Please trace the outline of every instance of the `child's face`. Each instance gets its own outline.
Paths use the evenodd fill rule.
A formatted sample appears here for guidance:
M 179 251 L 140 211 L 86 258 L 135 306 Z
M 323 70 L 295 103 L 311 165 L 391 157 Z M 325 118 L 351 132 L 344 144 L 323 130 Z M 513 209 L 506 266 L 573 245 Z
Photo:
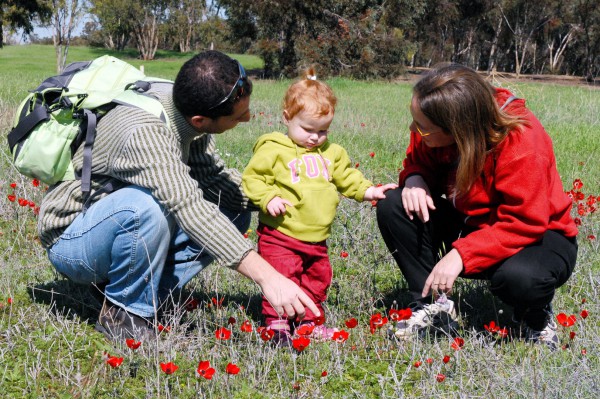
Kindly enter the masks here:
M 333 118 L 333 113 L 323 116 L 316 116 L 305 111 L 302 111 L 295 115 L 292 119 L 288 119 L 286 110 L 284 113 L 284 122 L 288 128 L 288 137 L 296 144 L 309 150 L 320 146 L 327 140 L 328 130 Z

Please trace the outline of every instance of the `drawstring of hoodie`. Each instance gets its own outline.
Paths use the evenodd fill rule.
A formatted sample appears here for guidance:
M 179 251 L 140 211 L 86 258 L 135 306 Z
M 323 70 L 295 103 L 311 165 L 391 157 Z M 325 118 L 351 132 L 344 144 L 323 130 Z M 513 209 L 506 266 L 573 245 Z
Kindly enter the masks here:
M 318 146 L 317 150 L 321 159 L 323 164 L 327 171 L 327 177 L 329 182 L 333 181 L 332 180 L 332 174 L 329 167 L 329 162 L 328 164 L 322 154 L 320 146 L 319 148 Z

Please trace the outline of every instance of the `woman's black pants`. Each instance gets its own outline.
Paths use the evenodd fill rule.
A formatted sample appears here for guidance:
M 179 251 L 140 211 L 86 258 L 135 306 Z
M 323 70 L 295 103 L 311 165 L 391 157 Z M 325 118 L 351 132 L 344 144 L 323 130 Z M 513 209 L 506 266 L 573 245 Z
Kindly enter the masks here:
M 514 255 L 489 268 L 483 273 L 464 275 L 460 277 L 490 280 L 491 292 L 506 304 L 513 306 L 516 319 L 525 321 L 529 327 L 538 330 L 543 329 L 546 322 L 546 312 L 554 296 L 555 290 L 566 282 L 574 269 L 577 253 L 577 243 L 575 238 L 567 238 L 555 231 L 548 230 L 539 241 L 523 249 Z M 452 242 L 469 234 L 473 229 L 464 225 L 462 217 L 446 199 L 440 198 L 435 199 L 436 210 L 430 212 L 430 221 L 423 224 L 417 216 L 410 220 L 403 209 L 401 198 L 402 188 L 386 191 L 386 199 L 379 201 L 377 205 L 377 220 L 383 239 L 399 267 L 408 284 L 409 289 L 415 300 L 420 300 L 425 281 L 441 256 L 452 249 Z

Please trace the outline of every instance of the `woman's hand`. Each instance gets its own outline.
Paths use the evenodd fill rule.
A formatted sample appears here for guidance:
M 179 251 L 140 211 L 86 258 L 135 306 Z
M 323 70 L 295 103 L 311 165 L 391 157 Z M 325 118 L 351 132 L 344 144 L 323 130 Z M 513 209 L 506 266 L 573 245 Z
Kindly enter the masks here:
M 425 223 L 429 221 L 429 209 L 434 210 L 436 209 L 427 184 L 423 178 L 419 175 L 412 175 L 406 179 L 404 187 L 402 191 L 402 202 L 404 209 L 410 220 L 412 220 L 415 213 L 421 221 Z
M 274 217 L 285 214 L 286 212 L 286 206 L 293 206 L 293 204 L 289 201 L 276 196 L 267 204 L 267 210 L 270 215 Z
M 452 249 L 436 264 L 426 281 L 422 293 L 422 297 L 427 297 L 430 293 L 430 289 L 434 293 L 450 293 L 456 279 L 463 270 L 463 262 L 459 253 L 456 249 Z

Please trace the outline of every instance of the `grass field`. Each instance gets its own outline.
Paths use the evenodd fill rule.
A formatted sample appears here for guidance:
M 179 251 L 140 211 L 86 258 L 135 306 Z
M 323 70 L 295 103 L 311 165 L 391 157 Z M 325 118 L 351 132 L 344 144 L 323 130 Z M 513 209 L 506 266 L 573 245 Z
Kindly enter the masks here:
M 351 333 L 346 343 L 313 343 L 301 354 L 274 348 L 260 338 L 260 294 L 256 286 L 226 268 L 211 267 L 192 282 L 189 288 L 199 303 L 198 309 L 174 316 L 171 332 L 163 332 L 155 342 L 143 342 L 138 350 L 129 349 L 125 342 L 110 343 L 92 329 L 100 306 L 86 290 L 56 275 L 37 240 L 34 210 L 45 192 L 12 169 L 6 143 L 2 143 L 0 166 L 0 398 L 22 398 L 456 398 L 596 398 L 600 383 L 600 289 L 599 212 L 576 215 L 581 220 L 578 264 L 572 278 L 556 293 L 554 312 L 577 316 L 573 327 L 559 327 L 562 348 L 555 352 L 519 341 L 494 337 L 483 327 L 491 321 L 508 326 L 512 310 L 490 295 L 485 283 L 461 280 L 456 284 L 456 298 L 461 314 L 460 336 L 466 342 L 460 351 L 452 348 L 453 337 L 418 340 L 398 344 L 387 339 L 383 328 L 372 334 L 369 329 L 370 316 L 409 305 L 405 282 L 380 238 L 371 204 L 342 200 L 329 244 L 335 279 L 327 301 L 328 323 Z M 344 146 L 366 176 L 378 183 L 395 182 L 408 140 L 410 84 L 392 82 L 363 82 L 334 78 L 329 81 L 340 101 L 329 137 Z M 572 190 L 574 179 L 581 179 L 584 203 L 589 195 L 600 196 L 600 91 L 594 88 L 496 81 L 525 99 L 552 137 L 565 191 Z M 11 124 L 14 110 L 27 91 L 56 70 L 52 46 L 5 47 L 0 53 L 0 130 L 5 135 Z M 222 156 L 231 167 L 243 168 L 251 155 L 252 144 L 260 134 L 283 128 L 280 121 L 280 101 L 289 81 L 255 80 L 251 121 L 217 138 Z M 143 63 L 147 74 L 173 79 L 182 62 L 191 55 L 162 52 L 156 61 Z M 89 59 L 105 52 L 83 48 L 71 48 L 69 61 Z M 211 381 L 196 375 L 199 361 L 208 361 L 216 371 Z M 242 55 L 240 60 L 247 69 L 260 68 L 260 59 Z M 215 331 L 222 326 L 233 332 L 228 340 L 216 339 Z M 118 368 L 109 366 L 103 353 L 124 359 Z M 163 373 L 160 363 L 172 362 L 179 367 L 173 374 Z M 229 362 L 240 367 L 238 375 L 225 373 Z M 253 325 L 252 333 L 241 332 L 240 327 L 246 319 Z M 349 330 L 344 322 L 352 317 L 358 320 L 358 327 Z M 22 206 L 10 200 L 11 195 L 28 201 Z M 579 314 L 585 309 L 590 315 L 585 319 Z

